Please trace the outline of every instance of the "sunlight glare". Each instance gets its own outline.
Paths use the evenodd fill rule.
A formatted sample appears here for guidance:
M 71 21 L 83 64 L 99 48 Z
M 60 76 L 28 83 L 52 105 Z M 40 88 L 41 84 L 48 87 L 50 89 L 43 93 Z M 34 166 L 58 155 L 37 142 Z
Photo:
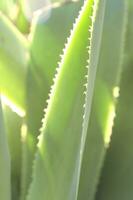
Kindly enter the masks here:
M 25 16 L 29 22 L 31 22 L 33 18 L 34 15 L 39 15 L 39 21 L 40 23 L 43 22 L 47 21 L 50 16 L 51 12 L 51 4 L 50 0 L 24 0 L 25 4 L 24 2 L 25 8 L 24 7 L 25 14 L 24 12 Z
M 10 109 L 21 117 L 24 117 L 25 115 L 24 109 L 23 111 L 22 109 L 18 107 L 5 96 L 2 94 L 1 93 L 1 98 L 3 105 L 5 105 L 9 107 L 10 107 Z

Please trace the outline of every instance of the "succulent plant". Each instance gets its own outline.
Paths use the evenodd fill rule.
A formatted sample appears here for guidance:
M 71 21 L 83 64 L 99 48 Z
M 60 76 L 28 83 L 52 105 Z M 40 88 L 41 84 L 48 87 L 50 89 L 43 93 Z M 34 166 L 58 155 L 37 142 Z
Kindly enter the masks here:
M 133 12 L 133 4 L 131 0 L 95 0 L 55 2 L 43 1 L 33 2 L 29 0 L 1 0 L 0 5 L 0 92 L 1 99 L 0 108 L 0 200 L 36 200 L 132 200 L 133 194 L 132 186 L 133 184 L 133 159 L 132 154 L 133 138 L 132 134 L 133 128 L 132 120 L 133 116 L 132 95 L 133 84 L 132 77 L 133 70 L 132 65 L 133 61 L 132 54 L 133 49 L 132 44 L 133 30 L 132 26 Z M 35 5 L 38 5 L 37 10 L 35 10 Z

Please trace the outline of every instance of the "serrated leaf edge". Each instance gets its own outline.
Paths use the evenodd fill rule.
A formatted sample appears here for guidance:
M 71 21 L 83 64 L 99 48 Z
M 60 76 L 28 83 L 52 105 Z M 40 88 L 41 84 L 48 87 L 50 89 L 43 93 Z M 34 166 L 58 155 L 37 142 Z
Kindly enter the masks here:
M 70 32 L 70 36 L 67 39 L 67 43 L 66 41 L 65 45 L 63 49 L 63 53 L 60 55 L 60 59 L 61 59 L 58 63 L 58 65 L 56 69 L 55 70 L 55 74 L 53 79 L 53 83 L 50 89 L 50 91 L 48 95 L 48 99 L 46 101 L 47 105 L 45 109 L 44 110 L 44 117 L 42 119 L 42 126 L 39 130 L 40 134 L 37 138 L 38 138 L 37 148 L 38 147 L 40 146 L 40 141 L 42 141 L 43 134 L 42 134 L 44 129 L 45 123 L 45 119 L 48 112 L 50 102 L 51 98 L 53 95 L 54 90 L 56 86 L 56 82 L 58 81 L 58 75 L 61 69 L 62 63 L 63 65 L 65 55 L 67 51 L 67 50 L 71 44 L 70 43 L 71 39 L 72 40 L 74 34 L 74 30 L 80 19 L 80 17 L 82 14 L 82 12 L 86 6 L 87 2 L 87 0 L 84 0 L 84 3 L 79 12 L 78 16 L 75 21 L 73 25 L 73 27 Z M 33 162 L 32 169 L 32 180 L 34 179 L 35 164 L 37 156 L 37 151 L 35 154 L 35 158 Z M 30 190 L 32 183 L 32 181 L 30 186 L 29 185 L 28 193 L 26 197 L 26 200 L 28 200 L 30 194 Z M 90 34 L 92 31 L 91 27 L 89 30 Z M 88 45 L 87 49 L 90 50 L 89 45 Z M 89 76 L 85 75 L 85 79 Z M 92 11 L 94 9 L 93 5 L 92 7 Z M 98 0 L 93 0 L 93 2 L 96 1 Z M 86 90 L 86 83 L 85 85 L 84 84 Z M 92 19 L 94 18 L 90 17 L 92 21 Z M 89 43 L 90 41 L 92 39 L 89 39 Z M 88 70 L 88 65 L 86 67 Z

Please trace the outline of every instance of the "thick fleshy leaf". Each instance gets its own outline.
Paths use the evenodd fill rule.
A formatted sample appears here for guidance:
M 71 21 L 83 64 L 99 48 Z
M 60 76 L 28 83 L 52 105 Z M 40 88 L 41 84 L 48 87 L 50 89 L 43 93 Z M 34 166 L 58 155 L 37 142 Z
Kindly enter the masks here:
M 32 58 L 34 62 L 37 66 L 34 66 L 34 68 L 37 68 L 40 73 L 41 77 L 41 74 L 45 74 L 45 80 L 48 85 L 51 85 L 51 77 L 53 77 L 55 70 L 56 65 L 57 67 L 57 62 L 60 60 L 59 55 L 60 55 L 63 48 L 63 46 L 66 41 L 66 39 L 69 35 L 70 29 L 71 29 L 75 19 L 78 14 L 79 10 L 81 7 L 81 2 L 77 2 L 79 3 L 71 3 L 60 7 L 54 8 L 52 10 L 50 18 L 45 22 L 41 22 L 41 15 L 40 15 L 34 19 L 31 30 L 30 38 L 31 42 L 31 52 Z
M 11 200 L 11 192 L 10 175 L 10 157 L 9 152 L 7 139 L 5 131 L 4 122 L 2 112 L 1 102 L 0 104 L 0 199 L 3 200 Z
M 43 111 L 44 105 L 48 96 L 49 91 L 52 84 L 52 80 L 55 73 L 55 70 L 57 66 L 57 62 L 59 61 L 61 52 L 64 46 L 65 41 L 68 36 L 74 20 L 78 14 L 79 8 L 81 4 L 73 4 L 75 3 L 54 9 L 52 13 L 51 17 L 48 22 L 43 24 L 39 24 L 39 18 L 33 26 L 32 31 L 30 50 L 31 50 L 31 60 L 27 83 L 28 87 L 27 92 L 27 112 L 28 124 L 29 132 L 33 134 L 33 135 L 37 135 L 39 129 L 41 125 L 41 120 L 43 115 Z M 33 113 L 38 112 L 38 116 L 35 115 L 35 119 L 33 124 Z M 32 104 L 30 103 L 32 100 Z
M 0 92 L 6 96 L 15 104 L 21 108 L 24 109 L 25 87 L 25 78 L 26 74 L 27 56 L 28 55 L 27 48 L 27 43 L 25 39 L 18 31 L 12 23 L 1 13 L 0 14 L 0 75 L 1 73 L 0 82 Z
M 123 54 L 123 43 L 125 34 L 125 11 L 125 0 L 115 1 L 117 0 L 106 0 L 105 14 L 103 26 L 102 43 L 101 41 L 100 55 L 98 63 L 97 70 L 95 85 L 94 93 L 91 110 L 90 121 L 87 128 L 87 122 L 89 111 L 89 103 L 87 99 L 86 101 L 85 114 L 84 119 L 83 130 L 87 132 L 87 137 L 85 142 L 85 146 L 83 158 L 79 188 L 78 200 L 87 199 L 94 199 L 94 195 L 97 187 L 96 187 L 98 182 L 107 146 L 110 140 L 115 111 L 116 101 L 114 92 L 116 93 L 118 88 L 119 82 L 119 78 L 122 66 L 121 61 Z M 87 98 L 91 89 L 90 86 L 87 95 Z M 113 52 L 112 49 L 112 41 L 113 43 Z M 95 52 L 92 53 L 95 55 Z M 90 66 L 91 68 L 91 61 Z
M 20 183 L 21 165 L 21 133 L 21 128 L 23 119 L 19 117 L 16 113 L 11 110 L 8 106 L 4 105 L 4 109 L 3 110 L 5 122 L 5 127 L 7 135 L 9 147 L 11 159 L 11 180 L 12 198 L 13 200 L 17 200 L 19 199 L 20 191 Z
M 81 2 L 79 3 L 71 3 L 67 5 L 53 9 L 52 14 L 48 21 L 45 23 L 40 23 L 40 16 L 33 24 L 31 31 L 30 42 L 31 58 L 27 78 L 27 122 L 28 128 L 27 133 L 28 131 L 27 138 L 25 144 L 24 150 L 25 152 L 23 166 L 24 174 L 22 174 L 22 199 L 23 199 L 27 190 L 29 184 L 31 180 L 30 177 L 31 173 L 32 163 L 34 156 L 37 140 L 37 136 L 39 133 L 39 129 L 41 126 L 41 120 L 43 116 L 43 110 L 46 105 L 46 100 L 48 96 L 49 91 L 52 84 L 52 80 L 55 73 L 55 69 L 57 65 L 58 60 L 60 59 L 60 55 L 67 37 L 69 36 L 70 30 L 75 19 L 81 6 Z
M 128 0 L 129 4 L 128 12 L 129 10 L 128 21 L 126 43 L 125 54 L 126 52 L 126 59 L 124 63 L 124 69 L 122 75 L 120 87 L 120 95 L 118 101 L 118 105 L 117 109 L 115 122 L 113 130 L 112 140 L 108 151 L 103 170 L 97 194 L 97 199 L 100 200 L 126 200 L 124 199 L 132 200 L 133 194 L 132 186 L 133 184 L 133 149 L 132 151 L 133 143 L 133 125 L 132 121 L 133 117 L 133 95 L 132 90 L 133 92 L 133 80 L 132 76 L 133 74 L 133 60 L 132 56 L 133 54 L 133 48 L 132 43 L 133 39 L 133 25 L 132 27 L 133 19 L 133 1 Z
M 63 55 L 62 60 L 59 66 L 54 85 L 51 91 L 48 106 L 41 131 L 35 163 L 33 177 L 33 181 L 30 188 L 29 194 L 27 199 L 50 200 L 52 199 L 57 200 L 77 200 L 77 191 L 79 175 L 80 155 L 80 149 L 82 134 L 83 110 L 83 106 L 85 101 L 84 90 L 85 76 L 88 72 L 86 66 L 89 56 L 87 46 L 89 46 L 89 42 L 88 38 L 91 38 L 92 33 L 87 30 L 94 28 L 94 33 L 93 40 L 97 42 L 94 45 L 96 55 L 94 56 L 93 61 L 97 60 L 99 53 L 96 49 L 96 44 L 98 50 L 99 50 L 102 28 L 101 24 L 103 20 L 99 21 L 99 15 L 97 16 L 98 24 L 94 22 L 98 4 L 99 1 L 90 0 L 85 2 L 69 39 Z M 103 15 L 104 7 L 104 1 L 101 1 L 100 11 Z M 93 78 L 92 79 L 94 83 L 95 74 L 92 73 Z M 92 96 L 93 92 L 93 88 L 90 94 Z M 96 61 L 94 68 L 96 67 Z M 91 103 L 91 97 L 90 99 L 90 105 Z

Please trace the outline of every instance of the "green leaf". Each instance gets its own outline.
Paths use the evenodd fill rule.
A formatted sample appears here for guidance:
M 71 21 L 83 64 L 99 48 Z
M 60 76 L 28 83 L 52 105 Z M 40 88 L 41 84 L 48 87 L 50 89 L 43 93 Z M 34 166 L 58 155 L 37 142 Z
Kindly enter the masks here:
M 112 139 L 106 158 L 97 194 L 97 200 L 124 200 L 126 199 L 131 200 L 133 196 L 132 183 L 133 185 L 133 159 L 132 155 L 133 137 L 133 125 L 132 121 L 133 117 L 133 105 L 132 100 L 133 96 L 132 92 L 133 90 L 133 81 L 132 77 L 133 71 L 132 64 L 133 66 L 133 57 L 132 59 L 133 51 L 132 40 L 133 30 L 132 24 L 133 22 L 133 2 L 129 0 L 128 11 L 128 23 L 126 37 L 125 55 L 124 69 L 122 75 L 120 87 L 120 95 L 118 100 L 118 104 L 117 108 L 116 117 L 113 130 Z
M 67 37 L 68 37 L 71 27 L 78 12 L 80 4 L 74 4 L 75 3 L 54 9 L 51 17 L 47 23 L 41 24 L 39 22 L 39 18 L 33 26 L 31 34 L 31 43 L 30 47 L 31 53 L 31 61 L 28 73 L 27 80 L 28 89 L 27 90 L 27 115 L 29 132 L 36 137 L 38 133 L 38 129 L 39 129 L 41 125 L 41 121 L 43 114 L 43 109 L 46 103 L 45 102 L 48 97 L 48 95 L 50 88 L 57 64 L 60 58 L 59 55 L 60 55 Z M 34 124 L 33 121 L 33 113 L 39 113 L 35 117 Z M 35 103 L 38 102 L 38 104 Z M 32 100 L 32 105 L 31 103 Z
M 67 5 L 53 9 L 52 14 L 48 21 L 45 23 L 40 23 L 40 17 L 36 19 L 33 23 L 33 27 L 31 29 L 30 42 L 31 58 L 28 71 L 27 78 L 27 117 L 26 115 L 28 129 L 27 131 L 28 133 L 25 141 L 24 148 L 25 153 L 23 163 L 23 168 L 24 172 L 22 175 L 22 199 L 23 199 L 27 190 L 28 186 L 31 181 L 31 172 L 32 164 L 34 157 L 37 141 L 37 137 L 39 133 L 39 129 L 41 126 L 41 120 L 43 116 L 43 110 L 46 106 L 46 102 L 54 74 L 55 74 L 55 70 L 57 63 L 60 58 L 59 56 L 62 50 L 67 37 L 68 37 L 71 28 L 75 18 L 76 17 L 81 6 L 81 2 L 79 3 L 71 3 Z
M 79 16 L 69 39 L 62 58 L 55 81 L 54 85 L 51 91 L 50 98 L 46 111 L 46 115 L 44 119 L 43 125 L 39 139 L 38 149 L 35 162 L 33 177 L 33 181 L 30 188 L 29 194 L 27 199 L 30 200 L 38 199 L 39 200 L 43 199 L 66 200 L 77 200 L 77 191 L 79 174 L 80 154 L 80 150 L 82 134 L 83 110 L 83 106 L 85 101 L 84 90 L 85 76 L 88 72 L 86 67 L 88 56 L 87 46 L 89 46 L 88 38 L 91 38 L 91 31 L 89 32 L 89 28 L 92 28 L 92 15 L 94 20 L 98 5 L 98 1 L 95 1 L 95 5 L 93 8 L 94 0 L 86 1 Z M 102 29 L 101 23 L 102 19 L 100 20 L 97 27 L 94 26 L 97 30 L 94 35 L 96 38 L 96 42 L 95 47 L 99 48 Z M 93 61 L 97 60 L 99 50 L 96 50 L 96 54 L 93 58 Z M 103 14 L 104 2 L 103 0 L 100 9 Z M 92 79 L 94 83 L 95 74 L 92 73 Z M 92 66 L 95 68 L 97 62 Z M 90 94 L 91 96 L 93 92 L 93 88 Z M 90 99 L 90 105 L 91 103 L 91 97 Z
M 15 18 L 15 23 L 17 27 L 21 32 L 25 34 L 29 34 L 30 25 L 31 25 L 27 20 L 24 14 L 23 4 L 24 0 L 19 0 L 19 10 L 16 20 Z M 27 3 L 26 0 L 25 2 Z
M 19 199 L 20 189 L 20 183 L 21 165 L 21 152 L 22 148 L 21 141 L 21 128 L 23 119 L 19 117 L 16 113 L 11 110 L 8 106 L 4 105 L 4 110 L 3 108 L 5 123 L 5 127 L 7 135 L 9 147 L 11 158 L 11 180 L 12 198 L 13 200 L 17 200 Z
M 87 199 L 94 199 L 94 195 L 96 191 L 98 181 L 107 147 L 110 140 L 115 111 L 116 101 L 114 94 L 117 90 L 119 85 L 119 78 L 122 66 L 121 62 L 123 54 L 123 44 L 125 29 L 125 1 L 123 0 L 118 1 L 114 0 L 106 0 L 105 14 L 103 26 L 102 43 L 101 41 L 100 55 L 97 68 L 96 80 L 95 82 L 94 93 L 91 110 L 89 125 L 87 121 L 89 113 L 89 98 L 86 102 L 83 131 L 86 132 L 87 129 L 87 137 L 85 142 L 85 146 L 83 158 L 79 188 L 78 200 Z M 89 86 L 87 98 L 91 89 Z M 90 76 L 88 80 L 92 81 Z M 89 66 L 93 65 L 93 61 Z M 113 51 L 112 48 L 112 41 L 113 43 Z M 93 53 L 95 56 L 95 51 Z M 90 75 L 92 74 L 90 71 Z
M 11 14 L 11 10 L 12 12 L 11 8 L 12 10 L 14 2 L 13 0 L 1 0 L 0 3 L 0 10 L 6 14 L 6 15 L 10 16 Z
M 18 31 L 12 23 L 1 13 L 0 14 L 0 72 L 1 76 L 0 81 L 0 92 L 6 96 L 15 104 L 22 109 L 24 109 L 25 105 L 25 84 L 26 68 L 28 56 L 27 45 L 27 43 L 25 39 Z
M 5 130 L 3 117 L 2 113 L 2 109 L 1 104 L 0 102 L 0 199 L 5 200 L 10 200 L 11 198 L 11 193 L 10 176 L 10 158 L 8 146 L 7 141 Z
M 35 67 L 39 71 L 39 75 L 43 74 L 43 77 L 45 74 L 45 81 L 47 85 L 51 85 L 52 80 L 51 79 L 55 73 L 55 69 L 60 58 L 59 57 L 63 48 L 64 43 L 65 43 L 73 24 L 74 20 L 78 14 L 79 10 L 81 7 L 81 2 L 77 2 L 79 3 L 70 3 L 61 7 L 53 8 L 50 18 L 45 22 L 43 24 L 41 21 L 41 17 L 42 15 L 37 16 L 34 20 L 32 24 L 30 37 L 31 43 L 31 52 L 32 58 L 35 64 L 34 69 Z

